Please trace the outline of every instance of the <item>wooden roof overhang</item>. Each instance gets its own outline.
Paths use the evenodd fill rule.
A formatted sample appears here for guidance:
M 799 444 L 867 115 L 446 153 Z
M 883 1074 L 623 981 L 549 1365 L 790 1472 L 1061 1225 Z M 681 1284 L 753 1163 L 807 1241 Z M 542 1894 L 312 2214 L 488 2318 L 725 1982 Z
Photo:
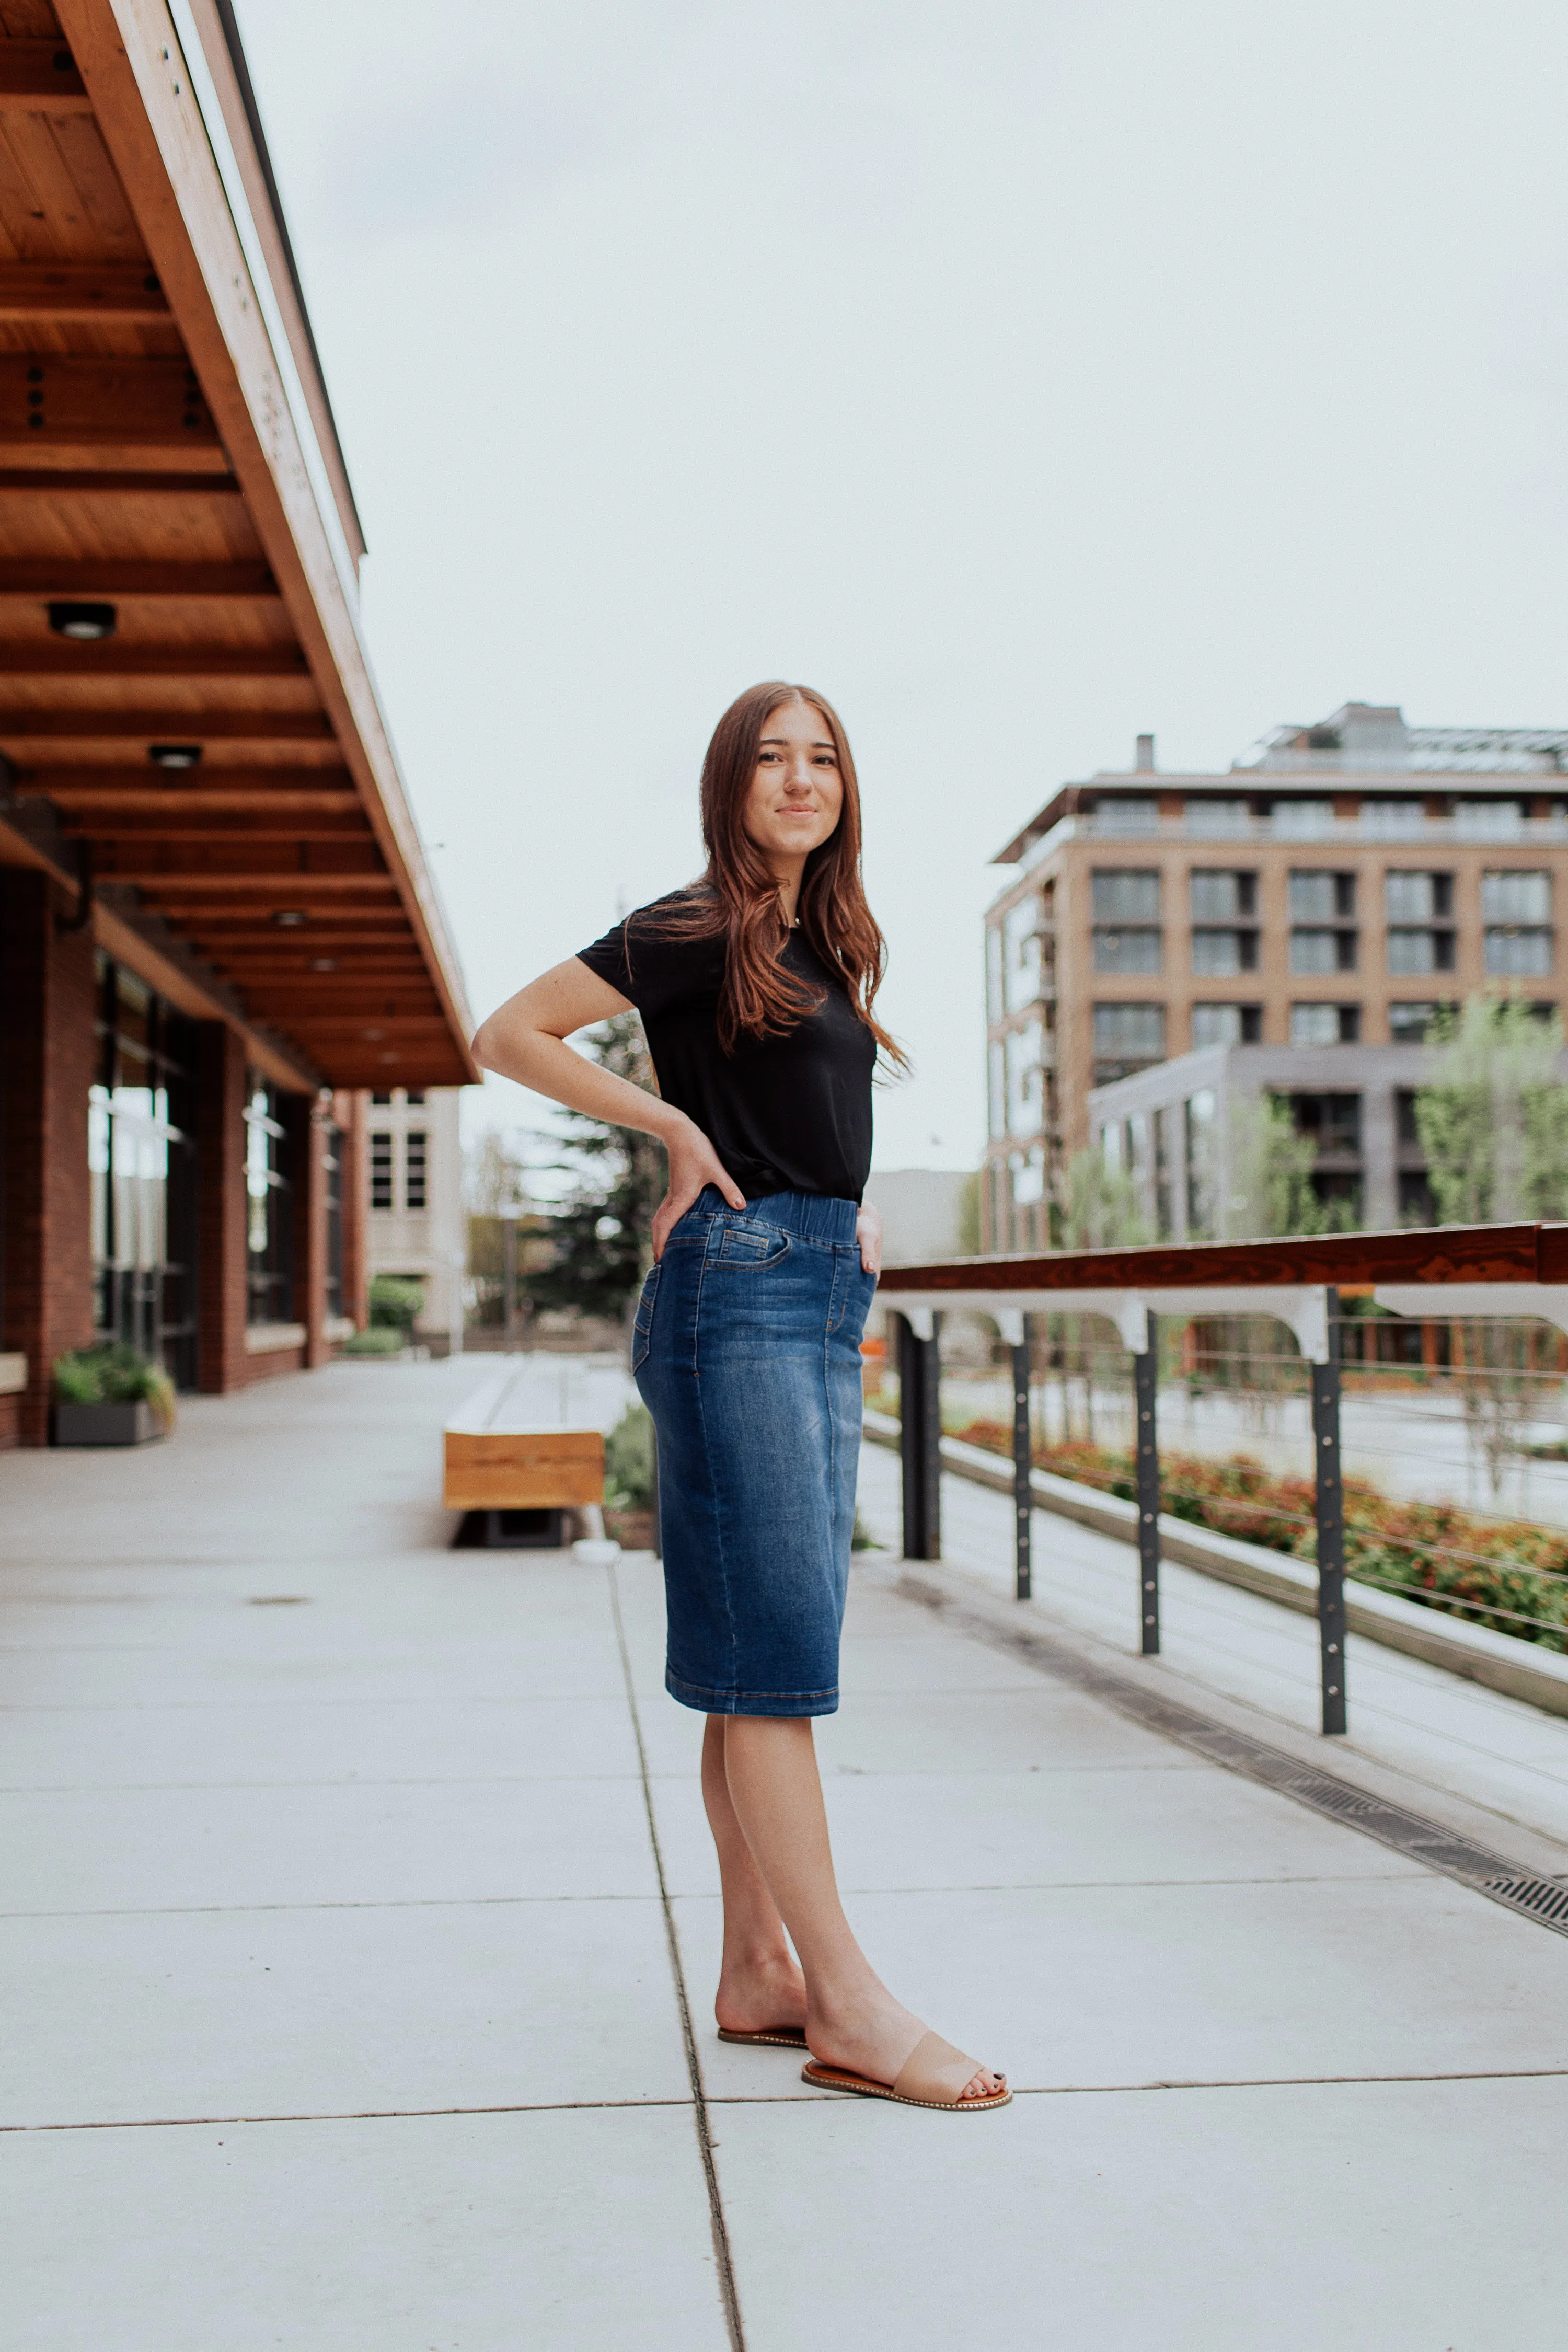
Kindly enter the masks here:
M 227 0 L 0 0 L 0 860 L 42 863 L 95 903 L 99 933 L 160 957 L 185 991 L 266 1040 L 265 1059 L 300 1084 L 454 1086 L 476 1079 L 461 982 L 368 667 L 356 614 L 362 540 Z M 114 605 L 113 635 L 79 643 L 51 631 L 48 605 L 66 600 Z M 195 746 L 197 764 L 172 770 L 153 760 L 154 746 Z

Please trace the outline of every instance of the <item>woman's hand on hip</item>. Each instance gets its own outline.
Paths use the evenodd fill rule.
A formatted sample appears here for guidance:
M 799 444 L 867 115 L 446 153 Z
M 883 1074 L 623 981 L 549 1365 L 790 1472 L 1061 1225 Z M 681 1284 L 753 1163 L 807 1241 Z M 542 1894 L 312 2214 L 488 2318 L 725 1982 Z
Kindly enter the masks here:
M 883 1240 L 882 1222 L 876 1207 L 870 1202 L 864 1202 L 859 1208 L 857 1222 L 857 1239 L 864 1270 L 874 1276 L 879 1276 L 881 1268 Z
M 687 1120 L 666 1139 L 668 1157 L 668 1190 L 653 1219 L 652 1238 L 655 1263 L 660 1261 L 670 1230 L 697 1201 L 706 1185 L 715 1185 L 732 1209 L 744 1210 L 746 1199 L 721 1163 L 710 1141 L 693 1122 Z

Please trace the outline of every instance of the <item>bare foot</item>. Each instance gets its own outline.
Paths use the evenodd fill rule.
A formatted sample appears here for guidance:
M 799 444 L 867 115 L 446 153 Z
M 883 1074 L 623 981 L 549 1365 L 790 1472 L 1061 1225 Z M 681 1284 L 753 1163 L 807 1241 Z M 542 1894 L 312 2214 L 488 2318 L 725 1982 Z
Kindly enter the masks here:
M 926 2031 L 924 2023 L 879 1988 L 878 1993 L 835 2017 L 814 2014 L 806 2021 L 808 2044 L 817 2062 L 862 2074 L 873 2081 L 891 2084 Z M 961 2099 L 988 2095 L 1005 2087 L 1005 2078 L 982 2066 L 963 2089 Z
M 781 2026 L 805 2028 L 807 2017 L 806 1988 L 801 1970 L 792 1957 L 784 1955 L 746 1961 L 724 1959 L 715 2002 L 715 2018 L 721 2030 L 731 2032 L 759 2032 Z

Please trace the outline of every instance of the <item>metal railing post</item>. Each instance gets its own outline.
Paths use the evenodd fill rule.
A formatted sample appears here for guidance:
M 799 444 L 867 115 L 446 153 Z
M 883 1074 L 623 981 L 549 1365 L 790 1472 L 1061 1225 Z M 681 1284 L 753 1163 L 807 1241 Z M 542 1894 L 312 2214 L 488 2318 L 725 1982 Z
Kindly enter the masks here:
M 1327 1314 L 1327 1361 L 1311 1365 L 1311 1396 L 1314 1449 L 1322 1734 L 1343 1734 L 1347 1727 L 1345 1656 L 1344 1543 L 1340 1423 L 1341 1375 L 1338 1290 L 1330 1286 L 1324 1294 Z
M 1033 1318 L 1027 1313 L 1021 1317 L 1022 1341 L 1011 1347 L 1014 1418 L 1013 1431 L 1014 1489 L 1016 1530 L 1016 1598 L 1022 1602 L 1032 1596 L 1032 1516 L 1030 1393 Z
M 1133 1356 L 1136 1445 L 1135 1454 L 1141 1646 L 1142 1655 L 1160 1654 L 1160 1477 L 1157 1435 L 1157 1391 L 1158 1349 L 1157 1317 L 1149 1313 L 1145 1350 Z
M 938 1559 L 941 1556 L 940 1504 L 940 1415 L 939 1316 L 932 1314 L 931 1339 L 919 1338 L 909 1317 L 900 1316 L 900 1452 L 902 1473 L 903 1557 L 912 1559 Z

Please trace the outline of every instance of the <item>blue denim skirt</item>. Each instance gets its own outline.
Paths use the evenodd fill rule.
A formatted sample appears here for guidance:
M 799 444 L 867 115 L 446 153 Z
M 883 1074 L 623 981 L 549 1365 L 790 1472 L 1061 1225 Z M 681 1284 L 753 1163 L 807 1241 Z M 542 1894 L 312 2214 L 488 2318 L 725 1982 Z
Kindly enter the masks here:
M 785 1192 L 759 1198 L 736 1213 L 711 1186 L 675 1227 L 645 1284 L 636 1318 L 632 1369 L 658 1434 L 660 1522 L 668 1604 L 667 1688 L 679 1702 L 707 1713 L 791 1717 L 831 1714 L 838 1705 L 838 1652 L 851 1544 L 861 1423 L 860 1342 L 876 1281 L 860 1265 L 853 1201 Z

